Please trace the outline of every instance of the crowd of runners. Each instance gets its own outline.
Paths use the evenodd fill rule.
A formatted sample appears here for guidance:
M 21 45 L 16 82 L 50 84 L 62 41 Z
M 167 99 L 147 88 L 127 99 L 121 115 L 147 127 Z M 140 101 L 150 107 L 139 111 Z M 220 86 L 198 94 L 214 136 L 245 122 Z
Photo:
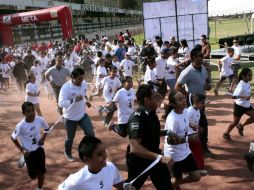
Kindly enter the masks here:
M 125 33 L 120 32 L 117 39 L 110 40 L 105 36 L 95 35 L 94 39 L 89 40 L 83 35 L 68 41 L 54 41 L 26 44 L 13 47 L 2 47 L 0 53 L 0 77 L 1 91 L 9 91 L 10 80 L 15 81 L 19 90 L 25 101 L 21 106 L 24 117 L 17 125 L 11 136 L 12 140 L 22 154 L 19 163 L 19 167 L 26 165 L 29 176 L 33 179 L 38 179 L 38 190 L 42 189 L 46 171 L 43 144 L 48 133 L 53 130 L 54 126 L 49 126 L 43 116 L 43 111 L 40 107 L 41 90 L 45 90 L 48 99 L 56 99 L 56 111 L 60 115 L 58 121 L 63 121 L 66 132 L 66 137 L 63 154 L 70 163 L 75 160 L 72 155 L 72 145 L 78 125 L 84 132 L 84 137 L 80 142 L 78 149 L 79 157 L 86 164 L 80 171 L 71 175 L 58 186 L 58 190 L 75 190 L 112 189 L 113 185 L 116 189 L 140 189 L 149 175 L 156 189 L 160 190 L 179 189 L 182 183 L 198 182 L 202 175 L 208 175 L 203 157 L 217 157 L 210 150 L 208 146 L 208 122 L 205 114 L 206 98 L 206 91 L 210 91 L 212 87 L 211 83 L 210 56 L 211 49 L 205 34 L 201 36 L 201 43 L 190 49 L 186 40 L 176 41 L 175 37 L 171 37 L 170 41 L 163 41 L 158 35 L 153 41 L 145 40 L 141 46 L 137 46 L 128 29 Z M 254 111 L 250 103 L 252 72 L 248 67 L 238 71 L 241 49 L 236 38 L 232 47 L 226 47 L 227 55 L 219 60 L 218 66 L 220 73 L 220 79 L 213 89 L 216 97 L 219 92 L 219 87 L 225 79 L 229 79 L 228 93 L 235 99 L 232 122 L 221 136 L 226 142 L 231 142 L 230 132 L 236 127 L 240 135 L 244 136 L 244 127 L 254 122 Z M 101 127 L 105 127 L 123 138 L 129 137 L 129 143 L 126 154 L 126 163 L 128 171 L 128 179 L 124 180 L 115 165 L 111 162 L 106 161 L 107 157 L 104 144 L 95 135 L 93 123 L 86 111 L 87 107 L 92 107 L 97 111 L 102 121 Z M 162 117 L 166 121 L 163 130 L 157 115 L 158 110 L 166 110 Z M 253 167 L 254 156 L 250 153 L 245 155 L 249 169 Z M 105 100 L 100 107 L 93 107 L 93 99 Z M 243 123 L 239 122 L 244 113 L 250 117 Z M 163 150 L 160 150 L 160 137 L 165 138 Z M 117 110 L 117 122 L 113 117 Z M 41 128 L 45 131 L 41 137 Z M 139 87 L 134 88 L 133 82 Z M 183 173 L 189 174 L 183 178 Z

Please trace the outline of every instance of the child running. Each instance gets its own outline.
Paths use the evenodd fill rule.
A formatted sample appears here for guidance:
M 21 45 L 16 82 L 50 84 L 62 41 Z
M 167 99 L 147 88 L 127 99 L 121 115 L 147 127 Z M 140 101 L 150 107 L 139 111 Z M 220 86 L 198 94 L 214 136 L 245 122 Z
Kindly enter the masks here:
M 223 83 L 224 80 L 228 78 L 229 80 L 229 88 L 230 88 L 232 82 L 234 78 L 234 74 L 232 69 L 231 66 L 233 62 L 234 50 L 233 48 L 228 48 L 227 51 L 227 56 L 226 56 L 219 60 L 219 67 L 220 75 L 220 79 L 215 86 L 214 91 L 215 95 L 218 96 L 218 90 L 219 86 Z M 233 92 L 229 89 L 229 92 L 231 92 L 231 93 Z
M 99 66 L 97 67 L 96 72 L 97 77 L 96 78 L 96 82 L 95 86 L 96 88 L 96 92 L 92 93 L 89 97 L 89 101 L 92 101 L 93 97 L 96 96 L 101 96 L 102 90 L 103 87 L 100 86 L 100 82 L 103 78 L 107 76 L 108 72 L 107 74 L 107 69 L 105 67 L 105 60 L 103 59 L 102 59 L 98 60 L 98 62 Z M 93 90 L 94 92 L 94 89 Z
M 126 137 L 127 136 L 128 122 L 130 116 L 134 111 L 134 101 L 136 98 L 135 94 L 135 90 L 131 87 L 133 87 L 133 83 L 131 77 L 124 77 L 123 80 L 123 88 L 122 88 L 118 91 L 116 93 L 113 99 L 113 100 L 109 106 L 110 107 L 114 106 L 117 102 L 119 106 L 118 113 L 118 125 L 114 124 L 113 124 L 110 126 L 109 127 L 122 137 Z
M 135 190 L 135 188 L 130 185 L 125 184 L 118 170 L 114 164 L 106 161 L 107 157 L 106 150 L 105 152 L 105 147 L 100 139 L 92 136 L 85 136 L 80 143 L 78 149 L 80 159 L 86 164 L 82 169 L 75 173 L 71 175 L 62 183 L 58 186 L 58 190 L 96 190 L 100 189 L 109 190 L 114 187 L 120 190 Z
M 117 67 L 115 66 L 110 66 L 109 72 L 109 76 L 105 77 L 101 80 L 100 84 L 103 88 L 103 95 L 104 99 L 107 104 L 107 105 L 111 105 L 109 106 L 107 106 L 107 113 L 103 123 L 105 127 L 109 127 L 109 124 L 112 118 L 114 113 L 117 109 L 116 105 L 114 104 L 110 104 L 112 101 L 116 93 L 121 87 L 122 85 L 119 78 L 116 77 L 117 73 Z
M 199 131 L 200 109 L 204 108 L 205 104 L 205 99 L 204 95 L 200 94 L 193 94 L 191 96 L 193 104 L 187 109 L 189 122 L 188 134 L 189 136 L 192 135 L 199 134 Z M 208 171 L 204 169 L 204 161 L 202 153 L 202 146 L 200 141 L 198 140 L 196 141 L 189 141 L 189 146 L 196 161 L 198 168 L 199 169 L 201 174 L 205 175 L 208 174 Z
M 30 102 L 24 102 L 22 105 L 22 112 L 25 118 L 20 121 L 17 125 L 15 131 L 12 133 L 11 138 L 13 142 L 16 146 L 21 152 L 24 156 L 25 161 L 27 168 L 28 174 L 31 179 L 38 179 L 38 186 L 36 190 L 42 190 L 44 179 L 44 174 L 46 173 L 45 162 L 45 154 L 44 150 L 42 146 L 43 145 L 49 129 L 47 122 L 41 117 L 35 115 L 34 105 Z M 40 128 L 44 129 L 44 134 L 41 139 Z
M 42 80 L 42 73 L 43 71 L 40 65 L 39 66 L 40 62 L 39 60 L 36 60 L 32 63 L 34 64 L 31 68 L 31 73 L 33 73 L 36 79 L 36 82 L 35 82 L 37 86 L 38 91 L 40 88 L 40 87 Z
M 172 184 L 175 189 L 179 189 L 179 185 L 183 183 L 187 183 L 196 182 L 200 180 L 200 173 L 197 166 L 196 162 L 191 151 L 189 147 L 188 138 L 188 131 L 189 125 L 188 114 L 186 109 L 187 103 L 186 98 L 181 92 L 177 91 L 172 91 L 169 96 L 170 105 L 173 109 L 169 109 L 169 113 L 166 120 L 165 126 L 165 130 L 167 130 L 174 133 L 180 137 L 181 141 L 177 144 L 168 144 L 167 138 L 165 138 L 164 149 L 164 156 L 171 156 L 175 162 L 172 169 L 173 170 L 173 174 L 175 178 L 175 183 Z M 199 135 L 195 134 L 190 136 L 189 140 L 197 140 Z M 188 171 L 189 175 L 183 178 L 182 173 Z
M 40 111 L 39 98 L 40 92 L 36 84 L 36 79 L 34 74 L 32 73 L 31 72 L 28 76 L 28 80 L 25 85 L 26 93 L 25 100 L 26 102 L 30 102 L 34 105 L 36 112 L 38 116 L 42 116 L 41 109 Z
M 252 79 L 252 71 L 248 68 L 243 68 L 239 75 L 239 82 L 232 96 L 233 100 L 234 98 L 235 100 L 233 115 L 233 122 L 229 125 L 227 129 L 223 135 L 223 137 L 226 141 L 231 142 L 232 140 L 230 134 L 230 133 L 236 125 L 236 127 L 240 135 L 243 136 L 244 126 L 248 125 L 254 122 L 254 110 L 250 103 L 251 93 L 251 89 L 250 82 Z M 248 115 L 249 117 L 243 124 L 239 123 L 241 118 L 244 114 Z

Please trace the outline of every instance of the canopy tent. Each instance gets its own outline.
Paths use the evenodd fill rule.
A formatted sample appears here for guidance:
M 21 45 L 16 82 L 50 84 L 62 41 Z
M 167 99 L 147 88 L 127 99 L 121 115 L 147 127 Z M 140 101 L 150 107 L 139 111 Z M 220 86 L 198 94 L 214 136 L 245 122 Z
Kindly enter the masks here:
M 57 6 L 59 7 L 54 7 L 46 9 L 32 11 L 13 14 L 0 16 L 0 23 L 1 39 L 3 44 L 9 46 L 9 45 L 13 46 L 14 44 L 14 38 L 12 30 L 12 27 L 16 25 L 33 23 L 37 23 L 45 21 L 56 20 L 58 20 L 61 26 L 64 39 L 68 39 L 72 38 L 73 33 L 72 16 L 70 8 L 67 6 Z

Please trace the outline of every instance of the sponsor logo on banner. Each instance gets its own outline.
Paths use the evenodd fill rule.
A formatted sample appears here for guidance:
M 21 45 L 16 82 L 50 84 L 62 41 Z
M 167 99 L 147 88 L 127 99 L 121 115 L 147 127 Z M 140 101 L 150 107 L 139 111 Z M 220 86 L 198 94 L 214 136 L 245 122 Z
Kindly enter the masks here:
M 51 18 L 57 18 L 58 17 L 57 12 L 56 10 L 51 10 L 53 11 L 50 11 Z
M 7 15 L 9 16 L 3 16 L 3 23 L 6 24 L 11 24 L 11 15 Z
M 38 18 L 35 16 L 25 16 L 21 17 L 21 19 L 23 23 L 34 22 L 38 21 Z

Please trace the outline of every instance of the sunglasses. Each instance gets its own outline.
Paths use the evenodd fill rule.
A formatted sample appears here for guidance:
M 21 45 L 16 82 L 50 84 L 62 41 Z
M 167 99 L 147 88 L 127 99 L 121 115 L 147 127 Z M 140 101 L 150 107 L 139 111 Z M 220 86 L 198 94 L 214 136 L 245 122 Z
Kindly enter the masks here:
M 234 41 L 233 43 L 238 43 L 238 41 Z

